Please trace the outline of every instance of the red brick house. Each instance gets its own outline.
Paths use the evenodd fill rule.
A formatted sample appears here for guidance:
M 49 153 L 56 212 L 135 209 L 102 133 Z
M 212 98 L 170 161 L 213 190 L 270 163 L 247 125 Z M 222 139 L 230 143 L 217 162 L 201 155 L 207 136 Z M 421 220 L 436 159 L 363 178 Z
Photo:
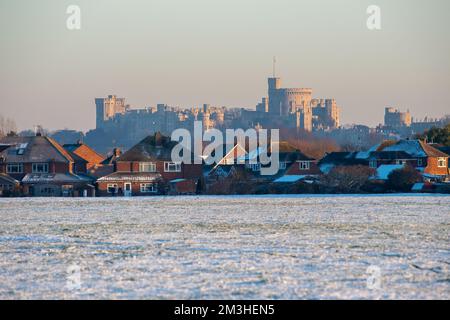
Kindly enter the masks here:
M 419 140 L 401 140 L 396 143 L 386 147 L 381 151 L 402 151 L 408 154 L 412 159 L 407 160 L 397 159 L 397 164 L 410 164 L 418 170 L 426 180 L 437 181 L 447 180 L 449 175 L 448 160 L 449 156 L 445 153 Z
M 34 136 L 22 137 L 15 136 L 13 137 L 7 137 L 0 139 L 0 143 L 10 145 L 10 147 L 0 152 L 0 173 L 5 174 L 14 179 L 21 182 L 23 194 L 27 196 L 72 196 L 93 195 L 94 190 L 93 181 L 87 177 L 82 175 L 77 175 L 74 165 L 75 161 L 71 156 L 64 148 L 51 138 L 39 135 Z
M 339 166 L 365 165 L 377 170 L 383 165 L 382 171 L 387 168 L 393 168 L 400 167 L 407 165 L 414 167 L 420 172 L 425 180 L 432 181 L 439 181 L 448 180 L 449 175 L 448 160 L 449 156 L 445 153 L 419 140 L 402 140 L 395 142 L 384 142 L 374 146 L 367 151 L 357 152 L 334 152 L 326 155 L 319 163 L 322 172 L 327 173 L 334 167 Z
M 202 173 L 202 164 L 196 164 L 176 163 L 171 161 L 171 152 L 173 148 L 177 143 L 158 133 L 154 135 L 148 136 L 119 157 L 116 161 L 114 173 L 103 177 L 97 180 L 98 194 L 101 196 L 145 196 L 172 193 L 177 190 L 177 184 L 181 184 L 182 193 L 191 193 L 192 189 L 188 188 L 188 185 L 195 186 L 196 191 L 201 187 Z M 187 187 L 189 192 L 185 191 Z

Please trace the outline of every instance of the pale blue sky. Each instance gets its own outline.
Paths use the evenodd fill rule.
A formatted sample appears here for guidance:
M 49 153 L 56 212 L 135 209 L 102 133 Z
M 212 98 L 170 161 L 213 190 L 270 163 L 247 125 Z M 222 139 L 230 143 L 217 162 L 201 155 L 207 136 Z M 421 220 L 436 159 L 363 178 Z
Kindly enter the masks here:
M 50 129 L 71 128 L 86 130 L 95 126 L 94 98 L 114 94 L 125 97 L 134 108 L 163 103 L 188 107 L 201 104 L 253 107 L 267 91 L 266 78 L 272 73 L 272 56 L 278 56 L 277 72 L 287 87 L 313 87 L 314 97 L 335 97 L 343 109 L 343 123 L 357 122 L 373 125 L 382 122 L 384 106 L 396 106 L 403 109 L 409 108 L 414 116 L 439 116 L 450 112 L 450 1 L 445 0 L 226 0 L 42 0 L 0 0 L 0 115 L 14 118 L 21 129 L 38 124 Z M 70 3 L 81 6 L 82 24 L 80 32 L 66 30 L 66 8 Z M 369 31 L 366 27 L 366 8 L 371 4 L 380 5 L 382 12 L 382 31 Z

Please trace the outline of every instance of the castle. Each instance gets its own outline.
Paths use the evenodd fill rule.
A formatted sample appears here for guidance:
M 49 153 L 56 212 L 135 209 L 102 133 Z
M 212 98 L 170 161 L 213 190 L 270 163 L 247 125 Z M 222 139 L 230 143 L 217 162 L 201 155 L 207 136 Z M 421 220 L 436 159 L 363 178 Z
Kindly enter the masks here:
M 340 109 L 334 99 L 312 99 L 312 88 L 281 88 L 281 79 L 276 77 L 268 78 L 268 97 L 264 97 L 261 102 L 256 107 L 256 113 L 267 113 L 267 119 L 261 119 L 267 126 L 267 120 L 274 122 L 276 118 L 279 122 L 283 122 L 288 127 L 294 127 L 305 131 L 322 130 L 331 130 L 340 127 Z
M 334 99 L 312 99 L 312 88 L 281 88 L 281 78 L 271 77 L 268 81 L 268 96 L 263 98 L 261 103 L 257 104 L 256 109 L 216 107 L 205 104 L 201 107 L 185 108 L 171 107 L 164 104 L 159 104 L 155 107 L 149 107 L 142 109 L 131 109 L 129 105 L 125 105 L 125 99 L 110 94 L 107 98 L 95 98 L 96 114 L 96 130 L 89 132 L 88 136 L 93 139 L 101 140 L 100 135 L 111 137 L 116 145 L 128 146 L 148 135 L 158 131 L 166 135 L 170 135 L 172 131 L 178 128 L 193 130 L 194 121 L 202 121 L 204 131 L 214 128 L 221 130 L 229 128 L 285 128 L 310 132 L 315 130 L 326 131 L 338 128 L 340 124 L 340 110 Z

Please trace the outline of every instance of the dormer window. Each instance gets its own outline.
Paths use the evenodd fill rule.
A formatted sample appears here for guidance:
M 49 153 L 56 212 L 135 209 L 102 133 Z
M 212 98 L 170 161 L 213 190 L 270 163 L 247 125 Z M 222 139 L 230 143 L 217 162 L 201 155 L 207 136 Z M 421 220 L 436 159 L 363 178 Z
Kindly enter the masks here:
M 48 173 L 48 163 L 33 163 L 32 166 L 32 173 Z
M 167 172 L 181 172 L 181 163 L 171 162 L 165 162 L 164 165 L 164 171 Z
M 302 170 L 309 170 L 310 168 L 310 162 L 308 161 L 300 161 L 299 164 L 299 169 Z

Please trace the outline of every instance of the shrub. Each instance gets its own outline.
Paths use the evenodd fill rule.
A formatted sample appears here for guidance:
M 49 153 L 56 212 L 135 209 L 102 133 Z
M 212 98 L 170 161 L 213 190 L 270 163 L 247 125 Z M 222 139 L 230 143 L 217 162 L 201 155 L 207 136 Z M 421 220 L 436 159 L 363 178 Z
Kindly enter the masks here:
M 326 189 L 331 189 L 335 192 L 344 193 L 360 193 L 365 191 L 365 186 L 370 182 L 369 178 L 375 174 L 375 170 L 366 166 L 360 165 L 356 165 L 352 166 L 338 166 L 332 169 L 328 174 L 324 176 L 321 182 L 323 187 Z
M 422 179 L 420 174 L 417 170 L 410 166 L 405 166 L 404 168 L 398 169 L 391 172 L 388 177 L 387 186 L 390 189 L 395 191 L 406 192 L 410 191 L 412 186 L 417 182 L 420 182 Z

